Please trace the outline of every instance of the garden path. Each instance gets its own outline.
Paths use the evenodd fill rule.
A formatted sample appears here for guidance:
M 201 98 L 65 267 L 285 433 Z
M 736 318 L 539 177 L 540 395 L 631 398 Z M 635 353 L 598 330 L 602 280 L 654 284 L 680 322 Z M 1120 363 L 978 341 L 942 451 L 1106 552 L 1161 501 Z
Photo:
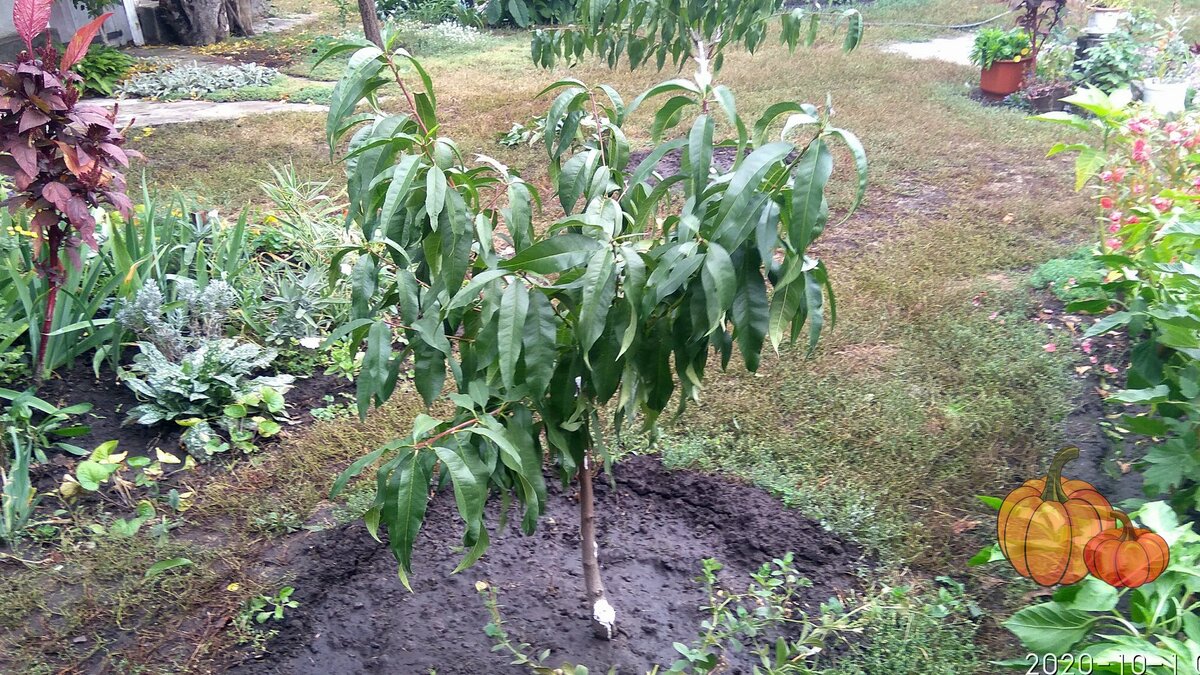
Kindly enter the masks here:
M 894 43 L 884 48 L 886 52 L 903 54 L 916 59 L 934 59 L 964 65 L 970 65 L 970 54 L 975 37 L 975 33 L 967 33 L 956 37 L 940 38 L 918 42 L 904 42 Z
M 155 101 L 144 99 L 95 99 L 89 102 L 107 109 L 118 103 L 118 123 L 122 126 L 131 122 L 136 127 L 235 119 L 247 116 L 285 112 L 325 112 L 328 106 L 314 104 L 267 101 L 217 102 L 197 100 L 175 101 Z

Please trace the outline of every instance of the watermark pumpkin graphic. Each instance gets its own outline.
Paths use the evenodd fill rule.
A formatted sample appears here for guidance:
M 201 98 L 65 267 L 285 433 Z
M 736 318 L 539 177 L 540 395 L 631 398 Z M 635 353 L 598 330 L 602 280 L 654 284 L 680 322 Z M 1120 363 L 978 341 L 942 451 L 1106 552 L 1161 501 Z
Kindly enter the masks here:
M 1085 547 L 1084 560 L 1087 568 L 1093 576 L 1116 588 L 1136 588 L 1157 579 L 1167 567 L 1170 561 L 1169 546 L 1163 537 L 1148 529 L 1134 527 L 1127 515 L 1114 512 L 1122 527 L 1105 530 L 1090 540 Z
M 1001 552 L 1019 574 L 1043 586 L 1074 584 L 1089 574 L 1084 555 L 1085 548 L 1094 537 L 1115 527 L 1111 505 L 1092 485 L 1082 480 L 1071 480 L 1061 476 L 1064 466 L 1079 456 L 1079 448 L 1069 447 L 1062 450 L 1054 457 L 1045 478 L 1030 479 L 1007 495 L 1001 504 L 997 527 L 997 537 Z

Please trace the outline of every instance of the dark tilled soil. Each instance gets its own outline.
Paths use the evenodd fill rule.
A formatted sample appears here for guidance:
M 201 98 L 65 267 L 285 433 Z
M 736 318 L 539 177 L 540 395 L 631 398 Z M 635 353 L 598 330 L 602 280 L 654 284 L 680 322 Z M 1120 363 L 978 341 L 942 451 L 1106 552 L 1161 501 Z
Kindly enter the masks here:
M 435 668 L 440 675 L 527 672 L 496 652 L 482 630 L 490 619 L 474 582 L 483 579 L 500 589 L 502 610 L 513 640 L 552 650 L 548 664 L 581 663 L 600 673 L 615 665 L 619 673 L 644 673 L 657 663 L 670 664 L 677 657 L 671 643 L 695 641 L 705 597 L 696 579 L 701 558 L 713 557 L 725 564 L 723 578 L 730 588 L 743 589 L 751 571 L 769 559 L 794 550 L 798 570 L 814 582 L 806 600 L 814 604 L 855 585 L 854 569 L 863 564 L 860 551 L 756 488 L 697 473 L 666 470 L 653 458 L 635 457 L 615 467 L 616 491 L 603 482 L 597 488 L 602 567 L 623 630 L 612 643 L 592 638 L 587 618 L 591 609 L 582 598 L 575 495 L 552 488 L 550 503 L 535 535 L 524 537 L 515 530 L 493 534 L 492 548 L 474 568 L 449 576 L 460 556 L 460 523 L 450 494 L 435 497 L 414 555 L 414 594 L 407 593 L 396 576 L 396 564 L 387 548 L 371 539 L 360 522 L 297 538 L 290 547 L 275 552 L 272 562 L 283 572 L 293 571 L 299 609 L 289 610 L 280 636 L 269 645 L 270 655 L 234 668 L 237 673 L 365 673 L 424 674 Z

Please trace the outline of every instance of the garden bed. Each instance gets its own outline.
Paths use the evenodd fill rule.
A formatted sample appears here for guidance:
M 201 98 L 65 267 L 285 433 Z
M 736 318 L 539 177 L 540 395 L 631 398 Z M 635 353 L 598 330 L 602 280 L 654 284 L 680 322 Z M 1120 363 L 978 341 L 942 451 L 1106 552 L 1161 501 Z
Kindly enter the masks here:
M 686 471 L 667 471 L 652 457 L 632 457 L 615 466 L 616 491 L 603 480 L 596 486 L 601 556 L 609 593 L 622 621 L 618 637 L 610 643 L 592 638 L 580 578 L 577 502 L 574 490 L 554 489 L 540 526 L 533 536 L 496 532 L 491 549 L 477 565 L 457 575 L 449 575 L 461 556 L 461 523 L 449 493 L 434 498 L 414 555 L 413 594 L 406 591 L 395 574 L 396 563 L 387 547 L 373 540 L 358 521 L 319 533 L 296 536 L 267 557 L 282 574 L 293 575 L 299 609 L 289 610 L 280 636 L 268 645 L 269 657 L 242 664 L 237 673 L 309 673 L 354 672 L 522 673 L 506 653 L 491 653 L 492 641 L 483 631 L 490 617 L 474 583 L 485 580 L 499 590 L 502 609 L 512 639 L 552 652 L 547 664 L 583 663 L 599 673 L 614 665 L 621 672 L 644 672 L 657 663 L 670 665 L 678 656 L 671 643 L 695 641 L 706 596 L 697 579 L 702 558 L 714 558 L 725 565 L 721 580 L 739 592 L 761 564 L 793 550 L 797 571 L 814 582 L 805 599 L 811 607 L 857 585 L 853 572 L 863 564 L 861 551 L 758 489 L 713 476 Z

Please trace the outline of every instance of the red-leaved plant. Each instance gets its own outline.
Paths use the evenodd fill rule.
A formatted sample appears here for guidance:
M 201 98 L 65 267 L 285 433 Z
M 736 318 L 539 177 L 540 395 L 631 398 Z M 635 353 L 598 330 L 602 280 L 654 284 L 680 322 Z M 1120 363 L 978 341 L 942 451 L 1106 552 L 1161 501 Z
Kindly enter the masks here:
M 53 0 L 16 0 L 13 13 L 14 25 L 26 48 L 13 63 L 0 65 L 0 151 L 0 170 L 11 177 L 15 190 L 5 203 L 12 211 L 24 207 L 29 213 L 38 273 L 46 279 L 48 288 L 34 375 L 40 380 L 59 288 L 64 280 L 63 253 L 79 266 L 79 247 L 84 244 L 96 249 L 95 222 L 90 210 L 109 204 L 127 218 L 132 214 L 124 177 L 116 168 L 128 165 L 128 152 L 122 149 L 124 129 L 116 129 L 116 109 L 79 105 L 81 77 L 70 70 L 84 57 L 93 39 L 110 14 L 103 15 L 77 31 L 61 55 L 48 38 L 44 47 L 35 48 L 32 41 L 47 30 Z

